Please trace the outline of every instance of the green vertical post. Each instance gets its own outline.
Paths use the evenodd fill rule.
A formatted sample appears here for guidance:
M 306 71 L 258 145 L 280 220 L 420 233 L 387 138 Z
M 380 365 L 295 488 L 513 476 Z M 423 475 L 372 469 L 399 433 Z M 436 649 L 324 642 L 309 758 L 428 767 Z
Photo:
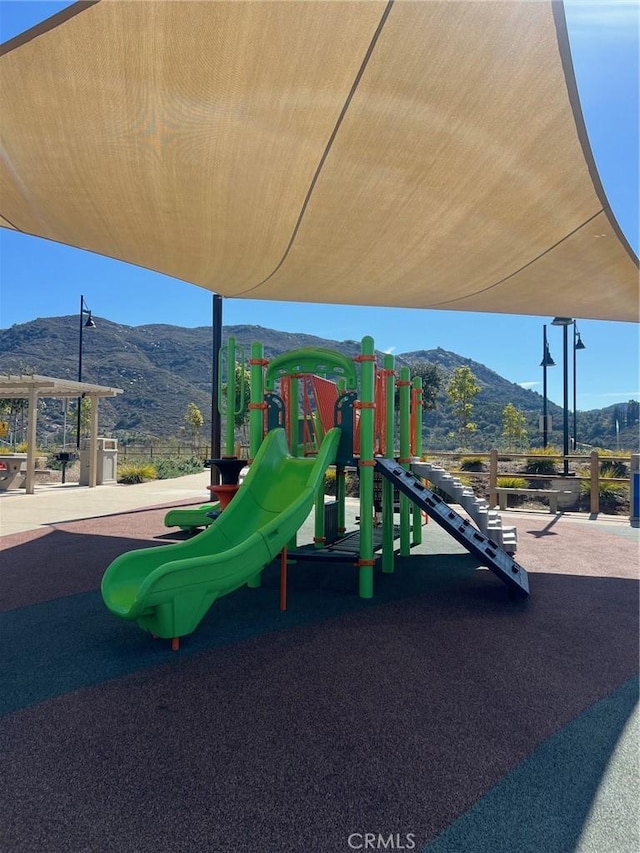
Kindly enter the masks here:
M 373 598 L 373 567 L 374 563 L 373 540 L 373 481 L 374 421 L 375 365 L 374 342 L 370 336 L 365 336 L 362 340 L 360 362 L 360 458 L 359 462 L 360 474 L 360 547 L 359 574 L 359 595 L 363 598 Z
M 226 374 L 227 378 L 226 401 L 226 425 L 225 454 L 228 456 L 234 456 L 234 420 L 236 396 L 235 373 L 235 362 L 236 358 L 235 347 L 235 337 L 229 336 L 227 343 L 227 353 Z
M 387 479 L 383 477 L 382 486 L 382 517 L 383 533 L 382 572 L 391 574 L 394 570 L 394 491 L 393 484 Z M 383 361 L 383 370 L 387 371 L 386 398 L 385 439 L 383 449 L 385 458 L 393 458 L 394 454 L 395 437 L 394 433 L 395 429 L 395 384 L 394 379 L 395 359 L 393 355 L 385 354 Z
M 254 342 L 251 346 L 250 373 L 250 404 L 249 409 L 250 423 L 249 436 L 250 444 L 249 455 L 250 461 L 254 459 L 263 440 L 264 390 L 264 374 L 263 369 L 265 363 L 263 345 L 259 342 Z M 258 588 L 261 584 L 261 571 L 248 581 L 247 586 L 251 588 Z M 231 409 L 233 418 L 233 405 Z
M 412 397 L 412 401 L 414 409 L 412 413 L 415 425 L 415 438 L 413 450 L 413 455 L 420 458 L 422 454 L 422 377 L 414 377 L 412 385 L 413 390 Z M 422 512 L 418 506 L 414 504 L 413 509 L 413 545 L 419 545 L 422 541 Z
M 254 459 L 262 442 L 263 436 L 264 402 L 264 356 L 263 345 L 257 341 L 251 344 L 250 375 L 250 388 L 249 437 L 250 443 L 249 454 L 250 460 Z
M 299 397 L 299 379 L 291 374 L 289 389 L 290 387 L 289 410 L 287 414 L 290 427 L 290 449 L 291 455 L 295 457 L 299 455 L 299 443 L 298 439 L 299 425 L 299 409 L 298 405 Z
M 410 371 L 408 367 L 402 367 L 399 373 L 399 379 L 397 383 L 399 390 L 399 463 L 405 470 L 409 470 L 410 456 L 410 406 L 411 386 Z M 408 556 L 410 552 L 410 534 L 411 530 L 410 519 L 410 500 L 403 494 L 400 494 L 400 556 Z

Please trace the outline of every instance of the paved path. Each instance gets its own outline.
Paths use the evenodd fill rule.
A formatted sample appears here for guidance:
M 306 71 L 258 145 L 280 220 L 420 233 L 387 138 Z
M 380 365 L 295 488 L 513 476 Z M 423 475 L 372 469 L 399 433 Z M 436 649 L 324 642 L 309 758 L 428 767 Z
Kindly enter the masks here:
M 91 488 L 73 483 L 37 487 L 34 495 L 27 495 L 23 491 L 0 492 L 0 536 L 10 535 L 65 521 L 96 517 L 125 512 L 139 508 L 166 504 L 177 505 L 187 502 L 205 503 L 210 497 L 207 487 L 210 482 L 210 471 L 204 471 L 200 473 L 167 480 L 157 480 L 134 485 L 113 484 Z

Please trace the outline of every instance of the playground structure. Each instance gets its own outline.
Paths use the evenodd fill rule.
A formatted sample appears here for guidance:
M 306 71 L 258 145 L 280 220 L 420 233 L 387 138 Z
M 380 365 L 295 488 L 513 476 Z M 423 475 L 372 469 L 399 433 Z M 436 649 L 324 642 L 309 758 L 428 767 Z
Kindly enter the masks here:
M 269 362 L 260 343 L 253 343 L 250 360 L 249 465 L 267 433 L 277 427 L 285 429 L 292 456 L 314 455 L 328 430 L 338 425 L 342 434 L 336 462 L 337 535 L 342 538 L 346 532 L 345 517 L 346 472 L 350 468 L 359 471 L 361 519 L 358 537 L 367 538 L 378 512 L 382 510 L 382 558 L 384 571 L 393 572 L 395 530 L 393 522 L 394 488 L 380 477 L 378 495 L 374 496 L 374 474 L 363 469 L 374 467 L 373 457 L 393 455 L 395 427 L 395 395 L 397 389 L 400 444 L 400 462 L 407 470 L 412 458 L 421 454 L 421 379 L 411 380 L 409 368 L 402 368 L 396 382 L 393 355 L 384 355 L 382 368 L 377 368 L 373 340 L 365 337 L 361 352 L 354 360 L 329 349 L 309 347 L 282 354 Z M 238 400 L 229 380 L 234 374 L 236 349 L 235 341 L 230 337 L 226 347 L 227 380 L 226 391 L 219 385 L 219 400 L 224 402 L 220 409 L 226 420 L 225 459 L 234 460 L 233 416 L 238 412 Z M 421 539 L 422 516 L 419 509 L 412 510 L 408 500 L 400 498 L 400 552 L 404 557 Z M 165 525 L 188 529 L 211 524 L 217 513 L 217 505 L 205 504 L 197 509 L 171 510 L 165 518 Z M 375 561 L 372 548 L 362 547 L 358 555 L 360 568 L 359 592 L 364 598 L 372 595 L 372 566 Z M 320 491 L 316 504 L 314 545 L 318 551 L 330 543 L 325 535 L 324 490 Z M 310 553 L 297 552 L 298 559 L 310 559 Z
M 358 594 L 363 598 L 374 597 L 374 566 L 380 553 L 382 572 L 394 572 L 395 542 L 399 538 L 399 554 L 406 557 L 422 540 L 423 512 L 438 523 L 505 583 L 512 594 L 529 595 L 527 573 L 501 546 L 453 510 L 410 471 L 421 457 L 422 381 L 403 366 L 396 377 L 393 355 L 384 355 L 382 368 L 377 367 L 373 338 L 364 337 L 360 354 L 351 359 L 329 349 L 309 347 L 289 352 L 267 361 L 261 343 L 253 343 L 250 356 L 249 460 L 239 460 L 231 453 L 210 463 L 223 466 L 227 459 L 236 475 L 247 462 L 251 469 L 241 485 L 234 485 L 227 506 L 208 503 L 197 509 L 171 510 L 164 523 L 207 528 L 186 542 L 135 551 L 119 556 L 108 568 L 101 583 L 104 602 L 115 615 L 134 621 L 155 636 L 171 639 L 173 648 L 178 648 L 180 637 L 193 632 L 216 599 L 245 585 L 259 587 L 262 570 L 281 553 L 281 608 L 286 609 L 286 566 L 288 561 L 323 560 L 353 563 L 358 569 Z M 349 539 L 345 526 L 346 469 L 358 470 L 360 511 L 356 548 L 335 547 Z M 325 471 L 333 464 L 336 473 L 335 530 L 326 536 Z M 235 384 L 228 380 L 226 451 L 233 451 L 235 406 Z M 296 534 L 315 505 L 315 533 L 312 547 L 297 548 Z M 232 338 L 227 345 L 227 376 L 234 377 L 236 345 Z M 397 413 L 399 455 L 394 454 Z M 395 525 L 397 495 L 399 526 Z M 380 494 L 374 495 L 377 476 Z
M 265 434 L 272 428 L 281 427 L 286 430 L 292 454 L 311 455 L 327 430 L 334 426 L 341 429 L 341 438 L 335 463 L 336 499 L 336 534 L 342 542 L 347 533 L 345 525 L 346 474 L 348 468 L 356 469 L 359 478 L 360 522 L 357 534 L 357 550 L 350 558 L 358 568 L 358 589 L 360 597 L 373 597 L 373 571 L 375 563 L 374 528 L 378 508 L 382 514 L 380 546 L 383 572 L 393 572 L 396 532 L 394 524 L 395 497 L 393 483 L 382 479 L 379 501 L 374 496 L 375 457 L 393 456 L 395 433 L 395 396 L 397 388 L 400 450 L 399 463 L 408 471 L 412 456 L 421 454 L 421 432 L 415 425 L 421 421 L 421 380 L 417 377 L 412 384 L 409 368 L 402 368 L 395 382 L 394 356 L 384 355 L 382 368 L 377 367 L 373 338 L 365 336 L 361 343 L 361 353 L 352 359 L 337 352 L 322 348 L 305 348 L 281 354 L 268 363 L 264 358 L 262 345 L 254 342 L 251 353 L 251 401 L 249 405 L 250 458 L 254 456 Z M 329 550 L 336 543 L 327 541 L 325 527 L 324 490 L 317 495 L 315 514 L 314 549 L 296 550 L 293 542 L 290 557 L 302 560 L 323 559 L 350 560 L 343 550 L 336 554 Z M 400 555 L 409 556 L 411 546 L 420 544 L 422 535 L 422 517 L 419 509 L 412 510 L 409 500 L 401 496 L 399 510 Z

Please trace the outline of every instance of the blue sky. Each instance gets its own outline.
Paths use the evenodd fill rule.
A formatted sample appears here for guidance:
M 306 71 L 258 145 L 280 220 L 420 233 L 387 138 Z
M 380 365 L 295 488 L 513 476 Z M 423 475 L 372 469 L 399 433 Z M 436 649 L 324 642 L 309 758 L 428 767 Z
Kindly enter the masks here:
M 96 316 L 129 325 L 167 323 L 189 327 L 211 324 L 211 293 L 198 287 L 96 255 L 1 229 L 0 234 L 0 328 L 38 318 L 78 313 L 80 293 Z M 541 392 L 542 326 L 553 318 L 438 311 L 366 308 L 241 300 L 224 300 L 224 325 L 244 323 L 341 339 L 372 335 L 379 349 L 401 352 L 441 347 L 485 364 L 506 378 Z M 594 2 L 590 0 L 567 0 L 565 6 L 582 105 L 594 154 L 608 198 L 621 227 L 637 255 L 639 248 L 638 201 L 639 174 L 638 131 L 638 40 L 639 4 L 633 0 Z M 598 408 L 640 396 L 640 354 L 637 324 L 579 320 L 577 324 L 587 349 L 578 352 L 577 389 L 578 409 Z M 28 0 L 0 0 L 0 40 L 5 41 L 70 4 L 66 2 L 32 2 Z M 548 371 L 549 398 L 562 405 L 562 329 L 548 326 L 549 345 L 557 367 Z

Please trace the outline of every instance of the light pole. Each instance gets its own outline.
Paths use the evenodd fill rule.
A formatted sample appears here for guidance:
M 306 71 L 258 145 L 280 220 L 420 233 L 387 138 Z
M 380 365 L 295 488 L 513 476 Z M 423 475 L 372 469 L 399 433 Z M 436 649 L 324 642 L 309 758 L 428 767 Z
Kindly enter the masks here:
M 555 317 L 552 321 L 551 325 L 563 327 L 563 458 L 563 473 L 565 477 L 569 474 L 568 465 L 569 443 L 568 400 L 568 326 L 573 324 L 573 319 L 565 317 Z
M 219 355 L 222 344 L 223 309 L 222 298 L 219 294 L 213 294 L 212 303 L 212 382 L 211 405 L 211 459 L 219 459 L 221 455 L 221 421 L 218 394 L 219 384 Z M 210 473 L 210 485 L 216 485 L 220 483 L 219 470 L 211 464 Z
M 92 317 L 92 313 L 87 307 L 83 297 L 81 294 L 79 320 L 79 347 L 78 370 L 78 382 L 82 382 L 82 365 L 83 343 L 83 328 L 95 328 L 96 325 Z M 82 397 L 78 397 L 77 404 L 77 425 L 76 448 L 80 449 L 81 413 L 81 407 Z M 85 322 L 84 315 L 88 315 Z
M 547 449 L 548 441 L 548 407 L 547 384 L 547 368 L 555 365 L 550 353 L 547 338 L 547 327 L 545 323 L 543 326 L 543 358 L 540 366 L 543 368 L 543 448 Z
M 577 449 L 577 403 L 576 362 L 576 354 L 578 350 L 582 350 L 586 348 L 577 329 L 576 323 L 574 319 L 573 324 L 573 447 L 574 453 Z

